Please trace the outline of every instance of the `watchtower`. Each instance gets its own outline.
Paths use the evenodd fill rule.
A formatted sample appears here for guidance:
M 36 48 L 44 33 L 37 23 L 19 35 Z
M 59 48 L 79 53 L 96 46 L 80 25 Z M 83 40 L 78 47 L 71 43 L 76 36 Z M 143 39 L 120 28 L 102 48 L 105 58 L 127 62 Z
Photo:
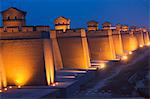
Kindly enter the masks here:
M 63 30 L 65 33 L 66 29 L 70 29 L 70 19 L 68 19 L 62 16 L 59 17 L 54 20 L 55 28 L 57 30 Z
M 122 31 L 128 31 L 129 29 L 130 28 L 126 25 L 123 25 L 122 27 Z
M 121 24 L 117 24 L 116 26 L 116 30 L 119 31 L 121 31 L 122 27 L 122 25 Z
M 4 27 L 19 26 L 25 26 L 26 24 L 25 25 L 25 20 L 26 12 L 23 11 L 14 7 L 11 7 L 1 12 L 2 14 L 3 21 L 3 25 Z
M 111 28 L 111 23 L 109 22 L 105 22 L 102 24 L 103 30 L 110 30 Z
M 98 22 L 97 22 L 93 20 L 92 20 L 88 22 L 87 23 L 88 27 L 88 31 L 94 31 L 98 30 L 98 24 L 99 26 Z

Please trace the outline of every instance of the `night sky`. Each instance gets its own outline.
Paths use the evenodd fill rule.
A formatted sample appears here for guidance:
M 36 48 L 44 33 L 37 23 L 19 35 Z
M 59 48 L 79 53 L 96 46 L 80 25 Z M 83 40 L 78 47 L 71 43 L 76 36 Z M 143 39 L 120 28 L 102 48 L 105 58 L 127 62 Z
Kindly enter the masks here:
M 148 23 L 150 22 L 149 18 L 147 17 L 150 17 L 149 8 L 149 0 L 0 0 L 0 11 L 12 6 L 19 8 L 27 12 L 27 16 L 26 17 L 28 26 L 29 25 L 50 25 L 52 29 L 53 27 L 53 20 L 59 16 L 64 16 L 71 19 L 71 28 L 82 28 L 86 27 L 86 22 L 90 20 L 95 20 L 99 22 L 101 27 L 102 22 L 108 21 L 112 23 L 114 25 L 118 23 L 124 24 L 132 26 L 133 25 L 150 27 Z M 1 20 L 1 16 L 0 19 L 0 25 L 2 25 Z

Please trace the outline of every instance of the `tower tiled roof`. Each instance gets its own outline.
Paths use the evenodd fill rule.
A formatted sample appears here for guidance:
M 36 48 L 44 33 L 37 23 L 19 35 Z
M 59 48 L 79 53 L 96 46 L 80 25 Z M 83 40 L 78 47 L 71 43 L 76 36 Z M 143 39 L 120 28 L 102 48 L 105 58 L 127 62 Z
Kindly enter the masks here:
M 90 20 L 92 21 L 88 21 L 87 24 L 93 23 L 98 24 L 98 22 L 94 20 Z
M 9 10 L 10 9 L 14 9 L 25 14 L 26 14 L 26 12 L 14 7 L 11 7 L 3 11 L 0 12 L 3 13 Z
M 111 23 L 109 22 L 105 22 L 101 25 L 106 26 L 111 26 Z

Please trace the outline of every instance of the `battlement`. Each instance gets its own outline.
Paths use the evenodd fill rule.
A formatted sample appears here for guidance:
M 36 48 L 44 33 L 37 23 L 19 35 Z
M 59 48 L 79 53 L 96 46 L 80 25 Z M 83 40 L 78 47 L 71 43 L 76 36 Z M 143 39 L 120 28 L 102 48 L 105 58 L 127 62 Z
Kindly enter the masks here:
M 112 35 L 120 35 L 120 30 L 112 30 Z
M 56 30 L 58 34 L 59 33 L 71 33 L 82 32 L 82 30 L 85 30 L 81 28 L 78 29 L 66 29 L 66 31 L 60 30 Z
M 10 32 L 8 33 L 13 32 L 28 32 L 41 31 L 47 31 L 47 33 L 50 29 L 50 27 L 48 26 L 24 26 L 20 27 L 16 26 L 13 26 L 9 27 L 0 27 L 0 32 Z
M 130 34 L 130 31 L 120 31 L 121 34 Z
M 85 37 L 86 35 L 85 29 L 68 29 L 64 32 L 63 30 L 51 30 L 50 33 L 52 36 L 51 35 L 52 38 L 59 37 Z
M 96 36 L 108 36 L 112 35 L 112 30 L 98 30 L 96 31 L 87 31 L 87 36 L 91 36 L 89 37 Z
M 32 26 L 25 26 L 23 27 L 22 28 L 22 32 L 33 32 L 34 31 L 34 27 Z
M 49 38 L 50 36 L 49 37 L 49 32 L 45 32 L 36 31 L 32 32 L 26 32 L 28 33 L 18 32 L 12 33 L 10 32 L 6 33 L 4 32 L 0 32 L 0 37 L 1 35 L 0 40 L 11 40 L 24 39 L 39 39 L 43 38 L 41 39 L 45 38 Z
M 50 27 L 48 26 L 36 26 L 36 31 L 49 31 L 50 29 Z
M 133 31 L 133 34 L 141 34 L 143 32 L 141 31 Z

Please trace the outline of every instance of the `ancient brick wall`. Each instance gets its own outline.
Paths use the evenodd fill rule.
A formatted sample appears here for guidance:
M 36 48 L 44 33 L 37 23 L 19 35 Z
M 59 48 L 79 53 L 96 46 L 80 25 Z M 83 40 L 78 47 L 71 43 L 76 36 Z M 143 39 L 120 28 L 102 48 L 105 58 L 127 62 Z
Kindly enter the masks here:
M 111 44 L 113 44 L 112 41 L 113 43 L 112 39 L 112 35 L 108 33 L 110 32 L 107 31 L 92 31 L 87 33 L 88 42 L 89 46 L 90 56 L 92 60 L 111 60 L 116 58 L 115 56 L 114 49 L 114 45 Z
M 47 85 L 46 72 L 45 60 L 46 56 L 44 59 L 44 53 L 46 54 L 48 52 L 44 52 L 43 45 L 44 43 L 43 41 L 45 38 L 49 39 L 49 36 L 47 34 L 49 33 L 35 32 L 25 32 L 27 33 L 21 32 L 8 33 L 3 32 L 5 33 L 0 33 L 1 36 L 0 41 L 0 45 L 2 60 L 4 62 L 0 63 L 1 64 L 3 64 L 6 74 L 7 81 L 8 85 Z M 52 56 L 49 60 L 53 61 Z M 54 74 L 50 73 L 52 74 L 50 75 L 54 77 Z M 50 42 L 51 44 L 51 41 L 49 40 Z M 51 51 L 52 50 L 48 51 L 51 52 Z M 50 64 L 52 63 L 47 63 Z M 54 81 L 54 78 L 53 79 Z
M 63 63 L 63 67 L 66 68 L 75 68 L 86 69 L 90 66 L 90 62 L 89 57 L 88 46 L 84 43 L 87 43 L 87 40 L 81 40 L 83 39 L 83 35 L 85 35 L 85 31 L 79 30 L 68 30 L 68 31 L 64 33 L 65 32 L 57 32 L 57 38 L 59 46 L 62 59 Z

